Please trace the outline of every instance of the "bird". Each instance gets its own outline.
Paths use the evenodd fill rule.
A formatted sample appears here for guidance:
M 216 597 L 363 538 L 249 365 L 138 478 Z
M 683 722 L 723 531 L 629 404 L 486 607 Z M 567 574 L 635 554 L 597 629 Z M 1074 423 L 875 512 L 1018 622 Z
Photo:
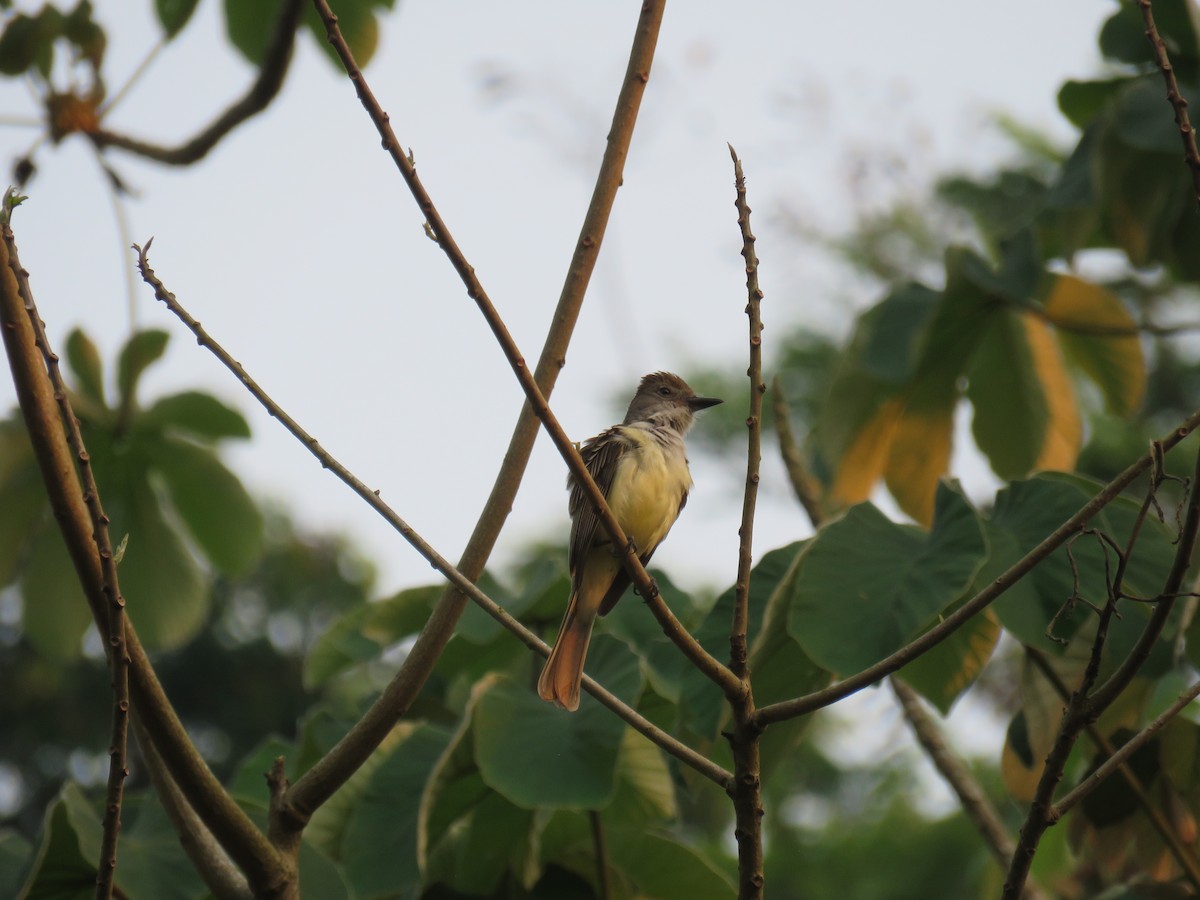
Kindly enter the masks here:
M 647 564 L 686 504 L 692 482 L 684 442 L 696 412 L 722 403 L 720 399 L 698 396 L 680 376 L 664 371 L 643 376 L 622 422 L 587 440 L 580 449 L 583 461 L 643 564 Z M 572 588 L 557 638 L 536 685 L 541 698 L 571 712 L 578 708 L 585 657 L 596 617 L 608 614 L 631 583 L 623 564 L 624 548 L 614 548 L 596 509 L 573 474 L 567 480 L 571 529 L 567 555 Z

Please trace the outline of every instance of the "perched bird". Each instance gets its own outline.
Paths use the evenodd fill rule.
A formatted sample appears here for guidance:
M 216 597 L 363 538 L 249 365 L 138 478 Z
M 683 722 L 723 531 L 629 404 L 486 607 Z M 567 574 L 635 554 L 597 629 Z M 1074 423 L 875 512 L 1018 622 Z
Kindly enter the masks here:
M 581 450 L 583 460 L 643 564 L 648 562 L 684 507 L 692 483 L 683 439 L 698 411 L 723 402 L 716 398 L 700 397 L 677 375 L 661 372 L 644 376 L 631 402 L 623 422 L 586 441 Z M 572 521 L 568 557 L 573 588 L 557 639 L 538 681 L 538 696 L 570 711 L 578 708 L 585 657 L 596 617 L 609 613 L 631 582 L 622 565 L 624 548 L 614 548 L 589 498 L 573 477 L 568 477 L 569 509 Z

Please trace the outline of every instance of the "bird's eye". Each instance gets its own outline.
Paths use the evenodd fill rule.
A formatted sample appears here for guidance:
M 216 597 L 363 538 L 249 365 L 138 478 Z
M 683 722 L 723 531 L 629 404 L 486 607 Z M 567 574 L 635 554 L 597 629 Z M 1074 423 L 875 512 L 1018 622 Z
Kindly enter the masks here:
M 659 388 L 658 393 L 662 396 L 670 396 L 672 392 L 669 387 L 664 386 Z

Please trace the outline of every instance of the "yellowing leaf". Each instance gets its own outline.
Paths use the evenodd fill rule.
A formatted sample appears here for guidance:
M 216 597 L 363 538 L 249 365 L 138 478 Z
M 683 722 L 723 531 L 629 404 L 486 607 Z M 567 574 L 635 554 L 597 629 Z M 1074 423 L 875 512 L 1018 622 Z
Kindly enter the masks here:
M 951 394 L 940 408 L 919 411 L 909 408 L 902 413 L 893 430 L 884 475 L 888 488 L 902 509 L 922 525 L 929 527 L 933 519 L 935 494 L 939 480 L 948 470 L 952 444 L 953 415 L 956 398 Z
M 1050 322 L 1058 327 L 1058 338 L 1068 356 L 1100 388 L 1110 411 L 1126 417 L 1138 408 L 1144 396 L 1147 377 L 1146 364 L 1140 340 L 1135 334 L 1105 334 L 1097 332 L 1135 330 L 1135 322 L 1117 297 L 1099 286 L 1065 274 L 1057 277 L 1045 301 L 1045 315 Z
M 892 438 L 904 410 L 903 400 L 893 398 L 882 405 L 859 431 L 838 463 L 836 476 L 829 495 L 835 504 L 852 504 L 865 500 L 884 471 Z
M 1023 318 L 1024 331 L 1030 348 L 1034 370 L 1043 393 L 1047 415 L 1040 449 L 1035 465 L 1036 470 L 1052 469 L 1070 471 L 1074 467 L 1082 441 L 1082 427 L 1072 384 L 1059 346 L 1049 328 L 1041 321 L 1026 314 Z

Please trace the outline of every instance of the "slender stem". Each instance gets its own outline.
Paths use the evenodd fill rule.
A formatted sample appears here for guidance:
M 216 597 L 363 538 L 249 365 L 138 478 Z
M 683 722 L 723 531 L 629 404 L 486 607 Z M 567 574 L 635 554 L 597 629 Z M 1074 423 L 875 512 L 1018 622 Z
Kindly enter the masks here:
M 9 268 L 16 281 L 38 347 L 41 352 L 57 403 L 66 438 L 76 458 L 76 474 L 82 483 L 83 499 L 90 517 L 92 536 L 101 564 L 101 590 L 107 601 L 106 628 L 112 695 L 110 758 L 100 854 L 98 862 L 95 895 L 98 900 L 106 900 L 112 896 L 116 867 L 124 784 L 128 775 L 127 760 L 129 701 L 128 657 L 125 644 L 125 602 L 120 590 L 108 529 L 108 518 L 104 513 L 89 456 L 62 377 L 58 356 L 53 352 L 33 299 L 26 272 L 20 264 L 11 228 L 5 223 L 2 227 Z
M 597 870 L 598 900 L 610 900 L 610 891 L 607 854 L 601 815 L 597 809 L 588 810 L 588 816 L 591 829 L 594 853 Z
M 102 129 L 87 135 L 98 149 L 115 147 L 160 163 L 177 166 L 190 165 L 205 157 L 219 142 L 241 124 L 264 110 L 280 91 L 290 64 L 296 31 L 301 21 L 302 0 L 282 0 L 276 23 L 257 76 L 245 95 L 224 111 L 217 119 L 191 139 L 175 147 L 166 147 Z
M 1156 62 L 1163 76 L 1167 89 L 1167 98 L 1173 109 L 1184 150 L 1184 159 L 1190 170 L 1197 199 L 1200 203 L 1200 155 L 1194 130 L 1190 123 L 1187 111 L 1188 104 L 1179 89 L 1171 62 L 1164 42 L 1157 29 L 1153 15 L 1151 0 L 1136 0 L 1141 9 L 1146 30 L 1146 35 L 1152 46 Z
M 50 500 L 50 504 L 98 628 L 106 634 L 109 614 L 99 556 L 93 539 L 90 516 L 79 485 L 74 458 L 65 436 L 52 387 L 35 338 L 28 304 L 33 297 L 24 298 L 9 264 L 8 241 L 0 241 L 0 324 L 19 403 Z M 259 896 L 273 897 L 284 891 L 292 878 L 262 834 L 224 790 L 193 745 L 165 695 L 131 622 L 126 623 L 125 640 L 129 660 L 130 692 L 134 708 L 138 710 L 155 745 L 196 812 L 244 872 Z
M 748 436 L 746 474 L 741 523 L 734 611 L 730 637 L 731 653 L 730 670 L 745 683 L 748 691 L 747 643 L 750 575 L 752 564 L 753 529 L 758 489 L 760 479 L 762 406 L 766 386 L 762 379 L 762 336 L 761 301 L 763 296 L 758 277 L 758 260 L 755 249 L 755 238 L 750 225 L 750 208 L 747 201 L 745 179 L 742 164 L 731 144 L 729 148 L 735 171 L 735 205 L 743 244 L 741 254 L 745 260 L 746 282 L 748 298 L 745 310 L 749 321 L 749 363 L 747 372 L 750 383 L 748 416 L 746 421 Z
M 157 752 L 136 711 L 132 722 L 144 763 L 155 792 L 175 831 L 182 848 L 203 882 L 218 900 L 252 900 L 253 896 L 247 881 L 196 814 L 173 779 L 169 770 Z
M 279 421 L 318 461 L 382 516 L 409 544 L 464 595 L 468 597 L 526 645 L 543 656 L 549 654 L 548 646 L 482 591 L 430 545 L 374 491 L 361 481 L 281 407 L 177 300 L 148 265 L 149 243 L 139 251 L 138 268 L 158 299 L 195 334 L 198 344 L 209 350 L 236 377 L 273 418 Z M 301 828 L 311 815 L 365 760 L 394 725 L 408 708 L 398 697 L 415 696 L 416 690 L 408 680 L 398 685 L 399 673 L 380 698 L 344 738 L 287 791 L 286 802 L 280 803 L 280 814 L 292 821 L 294 828 Z M 590 678 L 584 678 L 583 687 L 643 735 L 715 783 L 725 787 L 732 775 L 661 730 Z M 414 675 L 424 681 L 428 674 L 427 669 Z
M 937 724 L 923 706 L 916 692 L 900 678 L 892 677 L 889 683 L 918 742 L 936 769 L 958 798 L 965 815 L 976 827 L 993 856 L 1004 870 L 1008 868 L 1015 846 L 1012 836 L 987 796 L 964 762 L 950 748 Z M 1040 890 L 1031 885 L 1026 888 L 1025 897 L 1030 900 L 1044 896 Z
M 771 388 L 775 426 L 781 454 L 790 483 L 797 498 L 807 514 L 814 528 L 819 528 L 824 518 L 820 495 L 820 488 L 811 475 L 791 428 L 788 401 L 778 374 L 773 380 Z
M 648 574 L 587 469 L 578 451 L 550 409 L 515 342 L 468 261 L 454 239 L 416 172 L 412 159 L 403 150 L 386 114 L 375 98 L 342 35 L 326 0 L 314 0 L 330 41 L 356 89 L 359 99 L 381 135 L 383 148 L 390 154 L 426 219 L 426 231 L 440 246 L 487 322 L 527 397 L 528 402 L 594 507 L 614 547 L 624 547 L 623 563 L 634 585 L 666 634 L 701 672 L 720 686 L 727 696 L 737 695 L 741 689 L 739 680 L 691 636 L 665 604 L 657 586 Z
M 748 301 L 745 309 L 749 322 L 749 395 L 747 463 L 742 516 L 739 532 L 738 570 L 730 635 L 730 670 L 741 683 L 741 693 L 728 696 L 735 723 L 730 738 L 734 763 L 734 780 L 729 789 L 735 812 L 735 838 L 738 848 L 739 900 L 761 900 L 764 886 L 760 746 L 762 729 L 751 724 L 755 706 L 748 663 L 749 592 L 752 561 L 752 542 L 761 456 L 762 399 L 766 389 L 762 379 L 761 301 L 763 294 L 759 284 L 755 238 L 751 229 L 743 166 L 731 144 L 729 148 L 735 175 L 735 203 L 745 265 Z

